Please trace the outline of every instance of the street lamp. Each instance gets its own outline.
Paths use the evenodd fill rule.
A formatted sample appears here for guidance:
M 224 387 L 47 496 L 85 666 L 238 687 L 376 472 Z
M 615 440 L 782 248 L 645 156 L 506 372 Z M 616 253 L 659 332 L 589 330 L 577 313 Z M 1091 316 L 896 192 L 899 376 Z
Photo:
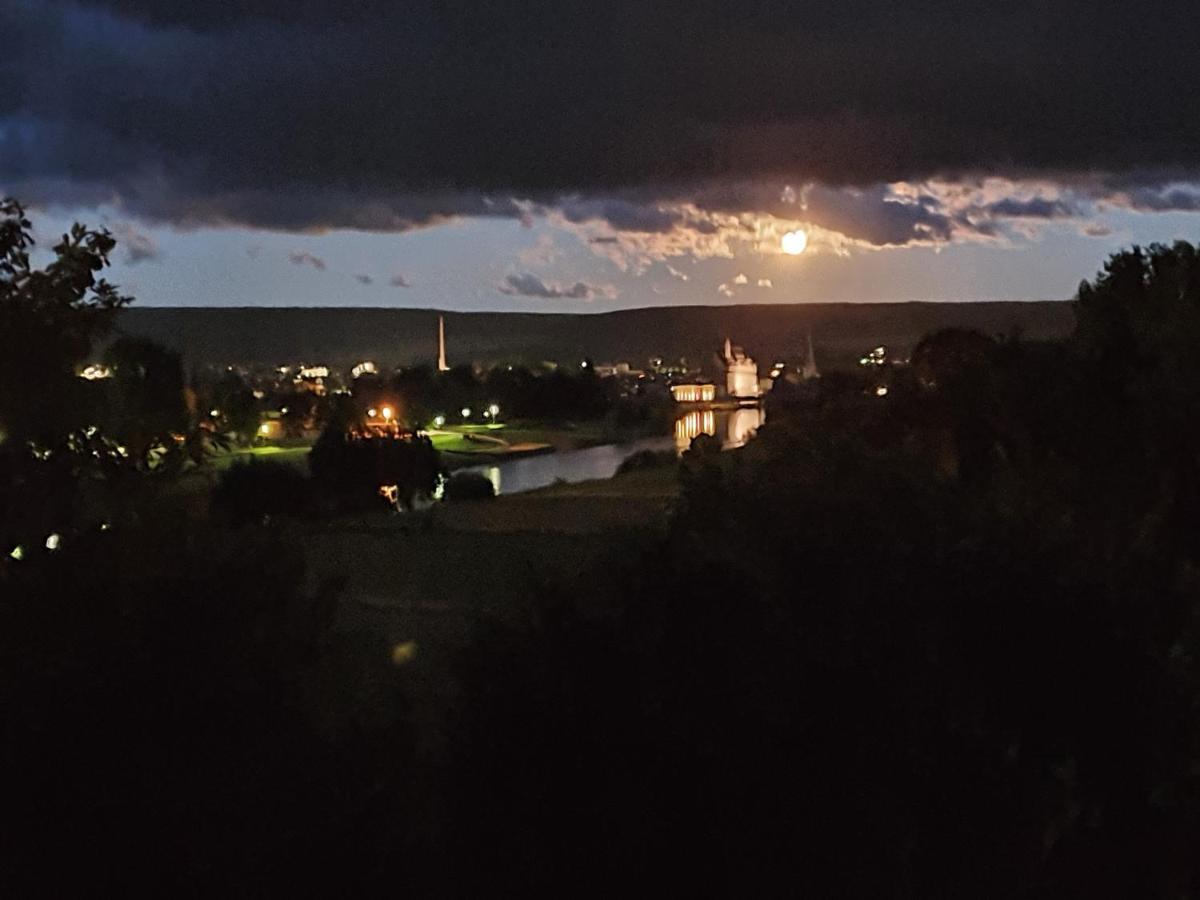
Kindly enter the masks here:
M 390 422 L 393 415 L 393 409 L 389 406 L 384 406 L 381 410 L 382 417 L 386 422 Z
M 461 410 L 461 414 L 463 419 L 469 419 L 471 415 L 471 409 L 468 407 L 463 407 Z
M 433 423 L 435 427 L 440 428 L 445 425 L 446 417 L 442 414 L 438 414 L 433 418 Z
M 488 412 L 494 421 L 498 416 L 500 411 L 500 407 L 494 403 L 488 407 Z

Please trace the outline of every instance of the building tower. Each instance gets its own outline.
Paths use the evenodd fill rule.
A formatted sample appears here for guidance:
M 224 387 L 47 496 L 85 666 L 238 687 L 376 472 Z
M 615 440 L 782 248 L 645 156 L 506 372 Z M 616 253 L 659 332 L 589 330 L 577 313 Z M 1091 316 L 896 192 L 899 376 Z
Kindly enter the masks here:
M 727 337 L 725 343 L 726 386 L 727 394 L 732 398 L 740 400 L 756 399 L 761 394 L 757 366 L 753 359 L 749 358 L 741 347 L 734 347 Z
M 438 357 L 438 363 L 437 367 L 439 372 L 446 372 L 450 370 L 446 360 L 444 324 L 444 317 L 439 314 L 438 337 L 438 344 L 439 348 Z
M 816 363 L 811 334 L 809 331 L 807 338 L 807 354 L 801 370 L 802 379 L 806 381 L 821 377 Z

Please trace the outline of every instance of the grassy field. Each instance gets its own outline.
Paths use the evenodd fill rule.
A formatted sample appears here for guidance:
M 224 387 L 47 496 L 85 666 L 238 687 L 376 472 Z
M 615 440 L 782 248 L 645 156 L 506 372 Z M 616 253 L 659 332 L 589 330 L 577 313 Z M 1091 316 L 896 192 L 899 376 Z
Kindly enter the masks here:
M 562 483 L 538 490 L 503 496 L 491 501 L 439 504 L 433 511 L 434 521 L 439 528 L 455 531 L 485 532 L 493 534 L 521 531 L 547 534 L 562 533 L 597 535 L 626 530 L 658 527 L 664 522 L 672 502 L 678 494 L 678 484 L 673 466 L 639 471 L 607 479 L 570 484 Z
M 497 456 L 506 456 L 515 453 L 578 449 L 610 440 L 603 422 L 567 423 L 517 422 L 493 425 L 448 425 L 429 433 L 437 449 L 452 453 Z
M 538 491 L 481 501 L 437 504 L 428 519 L 380 514 L 319 523 L 296 523 L 297 539 L 305 548 L 310 589 L 331 582 L 340 586 L 339 627 L 376 647 L 376 652 L 403 664 L 420 717 L 430 724 L 429 737 L 436 745 L 440 711 L 454 694 L 453 661 L 490 623 L 521 622 L 552 592 L 568 596 L 592 579 L 597 565 L 641 531 L 661 528 L 678 491 L 676 469 L 669 467 L 635 472 L 604 481 L 557 485 Z
M 308 444 L 289 446 L 267 445 L 233 450 L 216 454 L 211 458 L 211 464 L 218 471 L 223 471 L 232 466 L 235 462 L 253 459 L 268 460 L 290 464 L 307 470 L 307 456 L 312 446 Z

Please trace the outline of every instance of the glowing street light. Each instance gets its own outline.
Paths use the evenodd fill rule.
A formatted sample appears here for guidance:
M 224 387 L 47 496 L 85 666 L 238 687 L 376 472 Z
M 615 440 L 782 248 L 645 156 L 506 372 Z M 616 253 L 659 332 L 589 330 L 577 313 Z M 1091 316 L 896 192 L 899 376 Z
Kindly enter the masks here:
M 381 409 L 381 413 L 384 420 L 390 422 L 394 412 L 390 406 L 385 406 Z
M 471 415 L 471 409 L 468 407 L 463 407 L 460 412 L 463 419 L 468 419 Z
M 378 414 L 377 409 L 373 407 L 368 409 L 367 413 L 370 418 L 375 418 Z
M 441 414 L 437 414 L 432 421 L 434 425 L 439 428 L 444 426 L 446 419 L 445 415 Z
M 497 404 L 493 403 L 488 408 L 488 412 L 493 419 L 499 416 L 500 408 Z
M 270 434 L 270 424 L 265 422 L 260 425 L 259 430 L 259 435 L 266 436 Z

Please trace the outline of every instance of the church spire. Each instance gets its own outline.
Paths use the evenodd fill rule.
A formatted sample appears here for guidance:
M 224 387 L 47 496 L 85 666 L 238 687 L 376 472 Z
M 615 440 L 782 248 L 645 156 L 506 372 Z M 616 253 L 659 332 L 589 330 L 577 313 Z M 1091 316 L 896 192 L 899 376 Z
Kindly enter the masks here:
M 811 330 L 807 336 L 807 353 L 801 372 L 803 380 L 808 380 L 821 377 L 816 362 L 811 333 Z
M 446 360 L 444 322 L 444 317 L 439 314 L 438 335 L 438 343 L 439 347 L 438 360 L 438 372 L 444 372 L 449 371 L 449 367 Z

